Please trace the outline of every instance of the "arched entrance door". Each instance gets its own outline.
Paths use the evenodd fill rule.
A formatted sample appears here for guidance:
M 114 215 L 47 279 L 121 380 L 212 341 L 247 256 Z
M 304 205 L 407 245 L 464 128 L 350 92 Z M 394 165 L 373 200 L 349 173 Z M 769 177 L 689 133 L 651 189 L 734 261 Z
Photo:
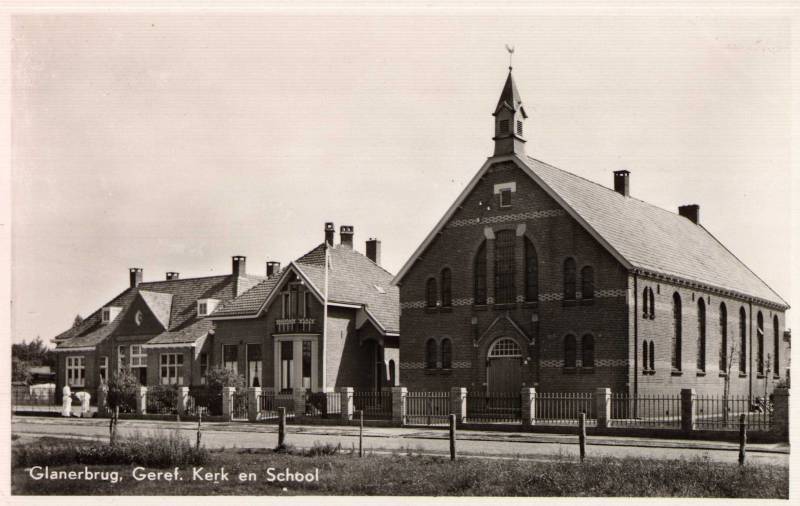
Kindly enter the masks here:
M 516 341 L 510 338 L 505 337 L 498 339 L 493 343 L 488 352 L 487 379 L 487 392 L 493 392 L 504 393 L 519 392 L 521 387 L 522 375 L 521 367 L 522 355 L 520 347 Z

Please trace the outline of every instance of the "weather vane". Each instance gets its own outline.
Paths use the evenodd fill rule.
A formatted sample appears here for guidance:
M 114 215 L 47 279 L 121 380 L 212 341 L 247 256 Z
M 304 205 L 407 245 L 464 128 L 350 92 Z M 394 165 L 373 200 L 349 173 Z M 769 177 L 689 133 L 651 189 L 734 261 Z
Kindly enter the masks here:
M 513 58 L 513 54 L 515 49 L 514 46 L 510 46 L 506 43 L 505 47 L 509 54 L 509 70 L 512 70 L 513 66 L 512 67 Z

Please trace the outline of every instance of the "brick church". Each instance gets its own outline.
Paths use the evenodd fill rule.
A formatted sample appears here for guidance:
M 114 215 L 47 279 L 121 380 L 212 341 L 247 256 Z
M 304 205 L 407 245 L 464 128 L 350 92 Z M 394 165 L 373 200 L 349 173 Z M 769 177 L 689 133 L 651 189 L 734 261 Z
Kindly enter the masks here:
M 393 280 L 399 285 L 401 307 L 400 378 L 410 390 L 443 390 L 458 386 L 488 392 L 519 392 L 520 387 L 532 386 L 543 392 L 586 392 L 609 386 L 613 392 L 633 394 L 676 393 L 682 388 L 695 388 L 698 393 L 721 393 L 727 380 L 733 394 L 758 396 L 788 377 L 788 345 L 783 339 L 787 303 L 701 225 L 699 205 L 681 206 L 676 214 L 637 199 L 630 192 L 630 172 L 615 170 L 611 189 L 525 155 L 526 112 L 510 70 L 494 112 L 494 151 Z

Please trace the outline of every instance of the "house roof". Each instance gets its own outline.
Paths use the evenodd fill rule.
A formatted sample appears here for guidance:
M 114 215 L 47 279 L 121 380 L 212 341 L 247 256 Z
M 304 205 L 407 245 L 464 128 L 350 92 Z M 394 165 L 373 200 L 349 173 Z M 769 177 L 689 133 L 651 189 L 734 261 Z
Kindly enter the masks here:
M 237 287 L 240 291 L 244 279 L 248 286 L 264 279 L 257 276 L 242 276 L 223 275 L 217 276 L 190 278 L 140 283 L 137 287 L 129 288 L 90 315 L 80 324 L 56 336 L 58 350 L 96 346 L 117 330 L 137 296 L 142 298 L 165 329 L 163 333 L 155 335 L 148 343 L 155 341 L 162 343 L 171 342 L 190 342 L 205 336 L 208 330 L 205 326 L 195 324 L 205 320 L 197 317 L 196 300 L 209 298 L 227 301 L 236 296 Z M 111 323 L 102 324 L 101 317 L 102 307 L 109 306 L 122 307 L 121 311 Z
M 370 312 L 384 331 L 391 333 L 399 332 L 399 288 L 391 284 L 393 275 L 360 253 L 342 245 L 330 246 L 322 243 L 292 263 L 279 274 L 265 280 L 239 297 L 219 306 L 211 317 L 252 317 L 259 314 L 263 306 L 288 269 L 294 268 L 305 278 L 322 297 L 326 297 L 325 290 L 326 285 L 328 302 L 362 306 Z M 325 254 L 327 248 L 329 264 L 327 285 L 325 279 Z
M 677 214 L 632 197 L 626 197 L 613 190 L 530 157 L 523 159 L 512 155 L 490 158 L 481 169 L 394 279 L 395 284 L 401 282 L 417 257 L 421 255 L 436 235 L 446 224 L 489 167 L 499 162 L 513 161 L 558 202 L 628 269 L 676 278 L 788 309 L 786 301 L 782 298 L 722 244 L 706 229 Z

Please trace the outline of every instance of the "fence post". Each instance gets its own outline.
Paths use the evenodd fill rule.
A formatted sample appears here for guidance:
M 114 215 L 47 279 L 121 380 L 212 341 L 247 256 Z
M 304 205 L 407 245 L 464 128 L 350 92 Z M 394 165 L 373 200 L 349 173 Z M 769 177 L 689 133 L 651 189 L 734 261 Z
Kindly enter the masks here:
M 177 392 L 177 410 L 178 416 L 183 416 L 187 413 L 189 398 L 189 386 L 179 386 Z
M 746 415 L 741 413 L 739 424 L 740 424 L 739 441 L 739 458 L 738 456 L 739 465 L 742 466 L 745 464 L 746 454 Z
M 407 394 L 408 392 L 406 387 L 392 387 L 392 422 L 396 425 L 404 425 L 407 411 Z
M 359 411 L 359 457 L 363 457 L 363 432 L 364 424 L 363 413 L 363 409 Z
M 585 458 L 586 452 L 586 428 L 585 424 L 586 414 L 582 412 L 579 415 L 579 441 L 580 457 L 580 461 L 583 462 Z
M 341 397 L 340 404 L 341 402 L 341 416 L 342 420 L 349 421 L 353 419 L 354 407 L 354 391 L 353 387 L 339 387 L 339 393 Z
M 147 398 L 147 386 L 140 386 L 136 393 L 136 404 L 137 414 L 141 415 L 146 414 Z
M 285 446 L 285 437 L 286 415 L 286 408 L 282 406 L 277 408 L 279 416 L 278 439 L 278 448 L 282 450 Z
M 696 419 L 694 402 L 695 398 L 695 389 L 681 389 L 681 430 L 685 432 L 692 432 L 695 427 L 695 423 Z
M 232 417 L 233 398 L 235 391 L 235 387 L 222 387 L 222 416 L 225 421 L 230 421 Z
M 523 387 L 521 390 L 521 409 L 522 425 L 531 426 L 535 424 L 536 412 L 535 404 L 536 392 L 535 388 L 527 387 Z
M 611 412 L 611 388 L 597 388 L 595 392 L 595 404 L 597 424 L 598 427 L 605 428 L 610 426 Z
M 72 409 L 71 404 L 72 404 L 71 391 L 69 386 L 64 386 L 62 390 L 62 411 L 61 413 L 62 417 L 70 417 Z
M 467 389 L 462 387 L 452 387 L 450 393 L 451 411 L 454 415 L 457 423 L 463 423 L 467 417 Z
M 247 389 L 248 403 L 248 421 L 253 422 L 257 421 L 260 413 L 260 409 L 261 387 L 251 387 Z
M 102 417 L 108 415 L 107 398 L 108 387 L 105 383 L 101 383 L 97 390 L 97 402 L 98 416 Z
M 786 441 L 788 441 L 789 429 L 789 389 L 785 387 L 775 387 L 773 394 L 774 397 L 772 419 L 772 430 Z
M 306 413 L 306 394 L 305 389 L 299 388 L 294 388 L 292 393 L 294 406 L 295 417 L 303 417 Z
M 450 457 L 451 461 L 456 461 L 456 428 L 457 414 L 450 414 L 448 418 L 449 418 L 449 428 L 450 450 Z

